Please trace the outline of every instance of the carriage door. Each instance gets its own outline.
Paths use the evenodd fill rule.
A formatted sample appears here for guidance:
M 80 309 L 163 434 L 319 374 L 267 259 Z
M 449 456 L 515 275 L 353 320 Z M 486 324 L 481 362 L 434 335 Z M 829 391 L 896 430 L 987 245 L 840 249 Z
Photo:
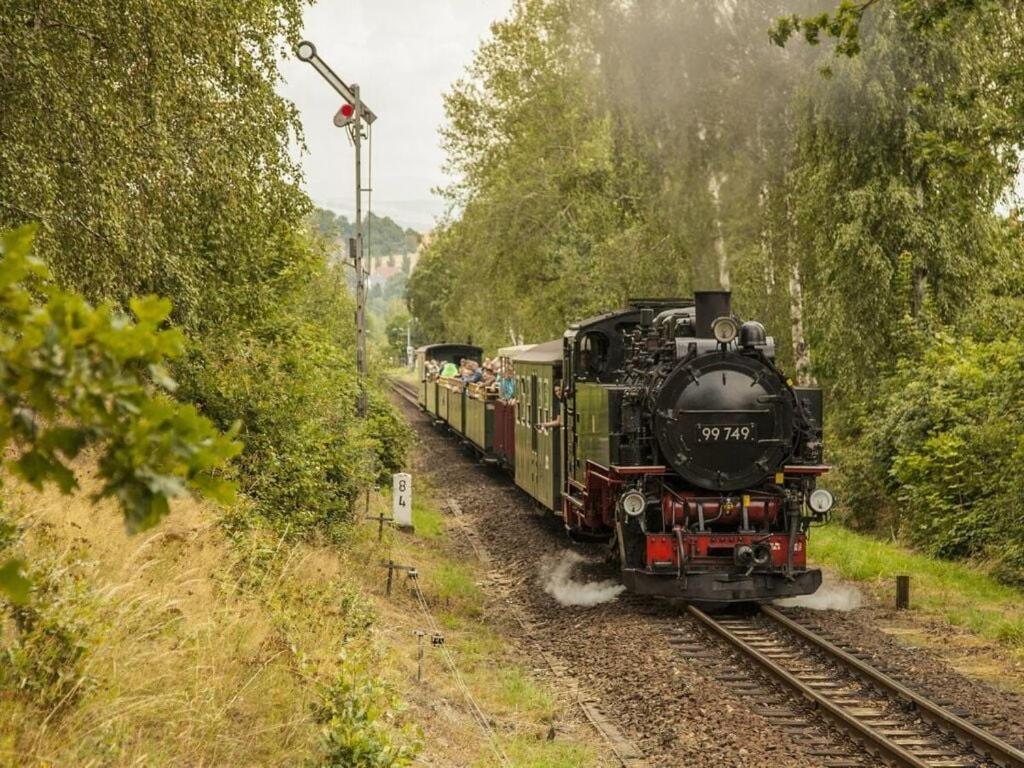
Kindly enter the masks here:
M 538 494 L 539 467 L 540 459 L 538 454 L 539 440 L 539 406 L 538 397 L 539 393 L 538 378 L 536 374 L 530 374 L 530 409 L 529 413 L 531 437 L 530 483 L 532 495 L 536 498 Z

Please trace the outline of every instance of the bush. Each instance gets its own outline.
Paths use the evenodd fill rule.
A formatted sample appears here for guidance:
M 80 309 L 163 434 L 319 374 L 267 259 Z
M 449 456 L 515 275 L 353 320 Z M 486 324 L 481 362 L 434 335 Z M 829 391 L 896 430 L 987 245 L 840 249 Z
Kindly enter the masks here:
M 0 625 L 5 623 L 4 642 L 0 647 L 0 694 L 21 696 L 47 712 L 60 710 L 72 704 L 86 690 L 88 681 L 84 673 L 84 664 L 90 644 L 91 630 L 88 618 L 93 605 L 87 584 L 56 563 L 35 562 L 28 572 L 33 587 L 32 600 L 22 605 L 0 600 Z M 0 561 L 20 555 L 20 530 L 0 513 Z
M 2 646 L 3 661 L 0 665 L 0 690 L 20 693 L 45 712 L 62 709 L 73 704 L 85 691 L 89 683 L 84 671 L 84 664 L 93 640 L 91 623 L 88 618 L 89 590 L 85 582 L 57 568 L 37 566 L 28 572 L 34 586 L 32 602 L 22 606 L 6 603 L 0 610 L 0 615 L 6 612 L 12 630 L 11 639 Z
M 327 768 L 397 768 L 410 765 L 417 751 L 416 744 L 397 744 L 385 720 L 397 709 L 398 698 L 367 669 L 351 660 L 343 659 L 342 668 L 332 683 L 321 688 L 321 699 L 314 708 L 315 717 L 321 724 L 321 755 L 313 764 Z
M 377 388 L 370 392 L 369 418 L 364 422 L 356 417 L 356 376 L 354 358 L 353 305 L 348 295 L 338 290 L 340 282 L 312 247 L 301 270 L 307 275 L 280 298 L 277 309 L 254 326 L 224 328 L 200 340 L 198 349 L 179 374 L 182 398 L 199 403 L 205 414 L 224 425 L 240 419 L 244 450 L 239 461 L 240 484 L 258 514 L 280 530 L 303 536 L 317 530 L 335 532 L 347 521 L 360 488 L 401 468 L 411 434 Z
M 917 359 L 900 362 L 893 377 L 881 387 L 881 396 L 857 416 L 859 427 L 841 453 L 852 522 L 871 528 L 890 527 L 897 535 L 941 557 L 989 559 L 1002 579 L 1024 584 L 1024 396 L 1024 343 L 1018 334 L 1004 335 L 994 340 L 976 341 L 939 335 Z

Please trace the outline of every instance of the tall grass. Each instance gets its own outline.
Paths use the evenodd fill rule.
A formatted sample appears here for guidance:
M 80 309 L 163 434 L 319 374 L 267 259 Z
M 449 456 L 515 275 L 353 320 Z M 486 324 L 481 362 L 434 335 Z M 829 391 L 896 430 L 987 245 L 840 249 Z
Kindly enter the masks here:
M 843 578 L 864 582 L 878 592 L 891 596 L 895 575 L 906 574 L 912 577 L 912 604 L 915 609 L 944 618 L 952 624 L 964 627 L 985 637 L 1003 644 L 1024 656 L 1024 592 L 996 581 L 982 567 L 942 560 L 915 552 L 907 548 L 854 532 L 836 523 L 812 531 L 808 551 L 812 559 L 835 570 Z
M 390 743 L 393 717 L 385 725 L 367 701 L 391 702 L 378 684 L 386 672 L 371 632 L 376 615 L 343 576 L 340 558 L 327 547 L 286 544 L 284 537 L 255 528 L 231 542 L 210 511 L 186 501 L 157 532 L 146 537 L 128 537 L 110 510 L 93 508 L 87 492 L 69 499 L 51 495 L 25 497 L 27 533 L 20 544 L 40 570 L 30 620 L 15 621 L 0 608 L 0 659 L 19 659 L 13 674 L 0 673 L 0 765 L 225 766 L 333 764 L 347 752 L 405 755 Z M 355 672 L 362 671 L 368 684 L 345 687 Z M 373 766 L 406 765 L 407 759 L 383 760 Z M 66 646 L 82 649 L 78 656 L 64 652 Z

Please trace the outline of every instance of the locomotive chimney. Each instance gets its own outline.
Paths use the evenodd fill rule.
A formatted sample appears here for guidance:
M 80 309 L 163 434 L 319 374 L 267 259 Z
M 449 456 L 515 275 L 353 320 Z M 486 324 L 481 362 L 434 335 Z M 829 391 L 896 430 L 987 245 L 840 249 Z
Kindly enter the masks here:
M 696 334 L 697 338 L 713 338 L 712 325 L 715 319 L 725 316 L 731 316 L 730 291 L 697 291 L 694 293 L 695 309 Z

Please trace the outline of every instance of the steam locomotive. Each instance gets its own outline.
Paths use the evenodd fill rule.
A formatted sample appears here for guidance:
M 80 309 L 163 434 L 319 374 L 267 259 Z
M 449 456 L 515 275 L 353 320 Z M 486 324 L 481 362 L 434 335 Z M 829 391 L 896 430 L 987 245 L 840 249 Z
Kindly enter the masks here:
M 431 345 L 417 350 L 421 406 L 466 441 L 484 460 L 505 466 L 522 489 L 561 518 L 572 536 L 608 541 L 625 585 L 632 591 L 713 603 L 766 600 L 812 593 L 820 586 L 821 571 L 807 567 L 806 540 L 811 523 L 824 520 L 834 503 L 831 493 L 815 483 L 830 468 L 823 463 L 823 398 L 819 388 L 797 387 L 776 367 L 774 342 L 760 322 L 739 320 L 731 310 L 729 292 L 698 292 L 693 300 L 633 300 L 626 309 L 579 321 L 555 342 L 499 351 L 511 360 L 515 371 L 515 399 L 502 400 L 478 387 L 426 376 L 426 361 L 480 357 L 480 348 L 464 345 Z

